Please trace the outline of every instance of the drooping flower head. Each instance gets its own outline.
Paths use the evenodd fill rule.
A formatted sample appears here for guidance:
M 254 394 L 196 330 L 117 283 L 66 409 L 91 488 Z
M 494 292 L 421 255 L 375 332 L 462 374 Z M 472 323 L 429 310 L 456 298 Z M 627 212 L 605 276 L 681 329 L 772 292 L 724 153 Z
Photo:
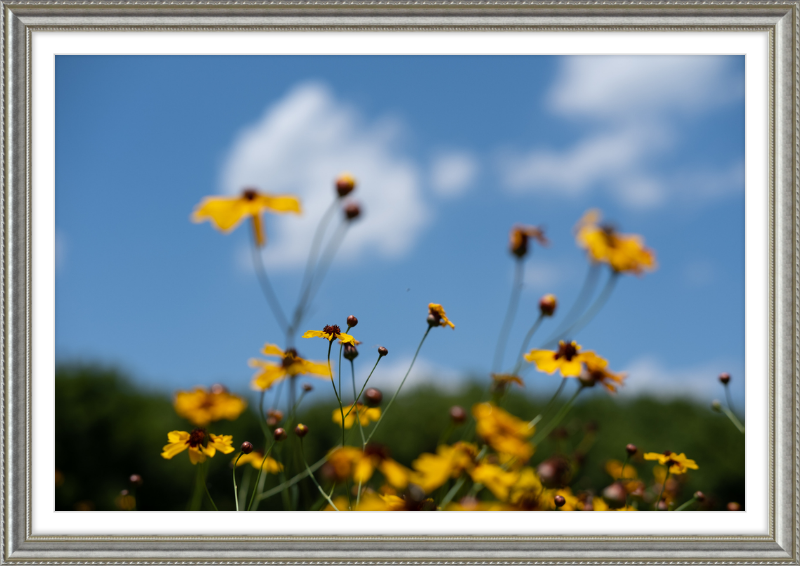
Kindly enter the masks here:
M 552 374 L 559 370 L 563 377 L 578 377 L 582 370 L 582 364 L 589 363 L 595 368 L 602 368 L 608 365 L 608 362 L 591 351 L 581 352 L 581 346 L 573 342 L 560 341 L 558 351 L 533 349 L 523 357 L 529 362 L 535 363 L 538 371 Z
M 429 312 L 428 321 L 431 326 L 449 326 L 454 330 L 455 326 L 447 317 L 444 309 L 441 304 L 430 303 L 428 306 Z
M 610 393 L 616 393 L 619 386 L 623 385 L 624 381 L 627 376 L 626 372 L 614 373 L 607 369 L 607 362 L 601 358 L 585 360 L 584 369 L 579 378 L 582 384 L 587 387 L 592 387 L 598 383 L 602 384 Z
M 504 393 L 512 382 L 520 387 L 524 387 L 524 383 L 521 378 L 516 375 L 510 374 L 491 374 L 492 382 L 491 388 L 493 392 Z
M 548 246 L 549 242 L 545 236 L 542 228 L 533 226 L 521 225 L 515 225 L 510 232 L 510 237 L 509 248 L 512 254 L 522 259 L 528 253 L 529 245 L 529 239 L 533 238 L 538 241 L 541 246 Z
M 266 344 L 261 352 L 266 356 L 281 357 L 280 364 L 254 358 L 249 361 L 249 366 L 259 368 L 252 381 L 252 387 L 257 390 L 265 391 L 284 379 L 298 375 L 308 375 L 325 378 L 329 376 L 328 366 L 324 363 L 309 361 L 300 357 L 295 349 L 291 348 L 285 351 L 273 344 Z
M 327 339 L 330 342 L 338 338 L 341 344 L 356 344 L 357 342 L 354 337 L 348 334 L 341 332 L 339 325 L 326 325 L 322 331 L 314 330 L 310 330 L 305 332 L 302 337 L 305 338 L 311 338 L 318 337 Z
M 512 456 L 523 462 L 527 461 L 533 455 L 534 449 L 527 439 L 536 431 L 529 423 L 514 416 L 497 406 L 490 403 L 481 403 L 473 406 L 472 413 L 476 420 L 476 433 L 498 453 Z
M 657 268 L 654 251 L 645 247 L 643 238 L 637 235 L 619 234 L 613 226 L 606 224 L 599 224 L 601 216 L 598 210 L 590 210 L 581 219 L 576 226 L 576 241 L 579 246 L 587 251 L 590 258 L 594 261 L 608 264 L 614 272 L 641 274 L 645 271 L 653 271 Z
M 695 461 L 687 458 L 684 453 L 677 454 L 670 451 L 666 451 L 663 453 L 648 453 L 644 454 L 644 459 L 649 460 L 656 460 L 661 465 L 666 466 L 672 475 L 684 474 L 688 469 L 700 469 Z
M 192 391 L 178 391 L 175 396 L 174 407 L 178 415 L 188 420 L 198 427 L 203 427 L 212 422 L 224 419 L 229 420 L 235 420 L 246 409 L 247 404 L 242 398 L 230 393 L 222 385 L 215 385 L 208 390 L 199 386 Z
M 257 245 L 261 247 L 267 242 L 260 214 L 265 211 L 276 213 L 290 213 L 301 214 L 301 206 L 298 198 L 291 195 L 273 195 L 259 192 L 254 189 L 245 189 L 240 195 L 229 197 L 206 197 L 195 209 L 192 215 L 192 221 L 197 223 L 209 220 L 216 228 L 225 233 L 230 232 L 244 219 L 248 217 L 252 220 L 254 233 Z
M 183 431 L 173 431 L 168 433 L 168 444 L 163 447 L 162 458 L 171 459 L 176 455 L 188 449 L 190 460 L 193 464 L 203 463 L 207 457 L 213 457 L 218 449 L 224 455 L 234 451 L 232 444 L 232 436 L 208 434 L 204 429 L 196 428 L 191 433 Z
M 381 409 L 377 407 L 372 408 L 364 406 L 360 401 L 355 408 L 351 406 L 349 414 L 345 411 L 344 426 L 345 429 L 351 429 L 358 417 L 361 427 L 367 426 L 372 422 L 379 420 L 381 415 Z M 332 412 L 333 422 L 342 427 L 342 412 L 337 409 Z

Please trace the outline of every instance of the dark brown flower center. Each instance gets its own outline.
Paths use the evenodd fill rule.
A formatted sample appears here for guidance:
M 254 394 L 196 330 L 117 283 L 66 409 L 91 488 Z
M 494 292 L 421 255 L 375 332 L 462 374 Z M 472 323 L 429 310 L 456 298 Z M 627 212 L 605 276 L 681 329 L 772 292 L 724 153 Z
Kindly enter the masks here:
M 192 448 L 196 448 L 201 445 L 205 439 L 206 433 L 204 429 L 194 429 L 191 433 L 189 438 L 186 443 Z
M 284 369 L 288 368 L 294 364 L 299 356 L 297 350 L 293 348 L 288 348 L 284 354 L 282 362 L 282 366 Z
M 255 199 L 257 195 L 257 191 L 253 189 L 245 189 L 242 193 L 242 197 L 246 200 L 251 201 Z
M 337 325 L 328 325 L 323 328 L 323 332 L 330 335 L 335 338 L 336 337 L 341 333 L 340 327 Z
M 559 345 L 559 350 L 556 352 L 554 357 L 556 360 L 562 358 L 569 362 L 579 353 L 576 347 L 573 342 L 567 343 L 562 341 Z
M 386 446 L 378 444 L 369 444 L 365 447 L 364 452 L 365 456 L 376 456 L 380 460 L 384 460 L 388 459 L 390 454 L 388 449 Z
M 616 234 L 617 232 L 615 227 L 609 224 L 602 224 L 600 228 L 608 246 L 613 247 L 617 244 L 617 239 Z

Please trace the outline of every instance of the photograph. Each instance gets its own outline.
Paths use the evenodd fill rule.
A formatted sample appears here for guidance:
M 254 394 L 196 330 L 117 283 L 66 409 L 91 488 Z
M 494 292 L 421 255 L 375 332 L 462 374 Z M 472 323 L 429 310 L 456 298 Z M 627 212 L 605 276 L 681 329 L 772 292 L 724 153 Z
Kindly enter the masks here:
M 254 511 L 550 511 L 745 512 L 745 414 L 754 422 L 745 372 L 745 55 L 101 55 L 57 54 L 55 58 L 55 345 L 54 450 L 55 512 Z

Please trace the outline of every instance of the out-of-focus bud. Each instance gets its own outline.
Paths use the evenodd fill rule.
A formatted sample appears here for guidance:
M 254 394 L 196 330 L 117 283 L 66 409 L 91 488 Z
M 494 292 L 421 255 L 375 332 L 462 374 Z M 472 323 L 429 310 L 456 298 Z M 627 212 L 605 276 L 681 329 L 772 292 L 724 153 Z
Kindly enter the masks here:
M 552 316 L 557 308 L 557 300 L 555 295 L 551 294 L 547 294 L 542 297 L 539 302 L 539 306 L 542 316 Z
M 625 489 L 621 483 L 615 482 L 608 486 L 603 491 L 603 499 L 613 508 L 618 508 L 625 505 L 627 493 Z
M 741 505 L 737 502 L 729 502 L 727 505 L 727 510 L 730 511 L 740 511 L 741 509 Z
M 383 396 L 381 391 L 375 388 L 368 388 L 364 393 L 364 397 L 366 404 L 372 407 L 378 406 L 382 403 Z
M 349 315 L 347 318 L 347 325 L 352 328 L 358 325 L 358 319 L 353 315 Z
M 665 500 L 660 500 L 656 506 L 658 511 L 666 511 L 669 509 L 668 505 Z
M 356 181 L 354 177 L 348 173 L 343 173 L 336 179 L 336 190 L 339 197 L 343 197 L 348 195 L 349 193 L 353 191 L 356 185 Z
M 216 383 L 217 384 L 213 384 L 210 388 L 210 392 L 213 394 L 220 394 L 224 393 L 228 391 L 226 387 L 222 384 Z
M 719 380 L 722 384 L 727 385 L 730 381 L 731 377 L 729 373 L 725 372 L 727 373 L 721 373 L 719 376 Z
M 451 419 L 454 423 L 459 424 L 464 423 L 467 417 L 467 413 L 465 409 L 461 406 L 455 405 L 450 408 L 449 413 Z
M 129 482 L 135 487 L 139 487 L 143 484 L 143 480 L 140 474 L 132 474 L 129 478 Z
M 313 390 L 313 386 L 312 385 L 308 383 L 304 383 L 302 386 L 303 391 L 305 392 L 309 392 Z
M 269 427 L 274 427 L 281 423 L 283 419 L 283 413 L 278 410 L 273 410 L 271 409 L 267 411 L 267 415 L 266 422 Z
M 381 345 L 378 349 L 379 356 L 383 357 L 387 355 L 388 355 L 388 349 L 382 346 Z
M 714 400 L 711 404 L 711 409 L 716 412 L 721 412 L 722 410 L 722 406 L 720 401 L 718 400 Z
M 439 326 L 440 324 L 441 318 L 438 314 L 432 313 L 430 313 L 427 317 L 427 323 L 431 326 Z
M 571 477 L 571 467 L 569 463 L 564 457 L 558 456 L 554 456 L 540 463 L 537 468 L 537 472 L 542 482 L 549 488 L 562 487 L 568 484 Z
M 298 437 L 302 438 L 308 434 L 309 430 L 307 426 L 301 423 L 300 423 L 295 427 L 294 431 L 295 433 Z
M 564 506 L 566 502 L 566 499 L 561 495 L 557 495 L 555 496 L 554 497 L 554 503 L 557 508 L 560 508 Z
M 282 428 L 276 428 L 273 432 L 274 439 L 278 442 L 282 441 L 286 439 L 287 435 L 286 431 Z
M 638 450 L 638 448 L 633 444 L 627 444 L 626 447 L 626 452 L 631 456 L 635 455 Z
M 699 491 L 698 491 L 694 493 L 694 497 L 697 501 L 702 502 L 704 502 L 706 498 L 703 492 Z
M 360 206 L 356 203 L 350 203 L 344 207 L 344 212 L 346 220 L 351 221 L 355 219 L 360 216 L 361 212 Z
M 353 344 L 348 343 L 344 345 L 343 354 L 344 358 L 351 361 L 358 357 L 359 353 L 357 349 Z
M 241 452 L 244 454 L 250 454 L 253 450 L 253 444 L 248 441 L 244 441 L 241 446 Z

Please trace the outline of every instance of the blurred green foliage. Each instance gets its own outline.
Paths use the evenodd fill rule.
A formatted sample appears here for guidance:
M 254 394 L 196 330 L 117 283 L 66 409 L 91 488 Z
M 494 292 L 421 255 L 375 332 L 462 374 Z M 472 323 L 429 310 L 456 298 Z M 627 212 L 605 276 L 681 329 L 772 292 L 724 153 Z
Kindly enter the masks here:
M 159 454 L 170 430 L 192 430 L 192 425 L 175 415 L 169 395 L 139 388 L 117 370 L 87 365 L 61 365 L 56 372 L 56 412 L 55 451 L 57 471 L 56 510 L 118 510 L 120 491 L 133 488 L 127 480 L 131 474 L 141 474 L 144 484 L 135 491 L 139 510 L 186 510 L 195 492 L 198 467 L 191 465 L 186 453 L 165 461 Z M 744 502 L 744 438 L 724 416 L 688 401 L 662 402 L 646 398 L 624 401 L 604 395 L 593 395 L 576 405 L 553 435 L 540 444 L 530 464 L 535 466 L 554 454 L 578 455 L 581 465 L 573 477 L 572 490 L 593 490 L 599 494 L 612 480 L 603 467 L 608 459 L 625 460 L 625 444 L 632 443 L 639 447 L 639 458 L 632 461 L 641 478 L 652 484 L 653 463 L 641 461 L 641 452 L 683 451 L 700 466 L 686 474 L 680 501 L 688 499 L 695 490 L 702 490 L 708 497 L 704 509 L 724 509 L 728 501 Z M 433 452 L 450 425 L 449 408 L 458 404 L 469 410 L 474 403 L 486 400 L 486 388 L 475 384 L 454 395 L 430 387 L 415 388 L 398 397 L 373 440 L 389 447 L 392 457 L 408 467 L 421 452 Z M 337 404 L 328 402 L 300 408 L 299 418 L 311 431 L 303 442 L 307 462 L 314 463 L 341 440 L 341 430 L 330 421 Z M 234 509 L 231 466 L 234 455 L 218 455 L 208 460 L 208 488 L 220 510 Z M 256 419 L 257 399 L 237 421 L 212 422 L 209 432 L 233 435 L 236 448 L 249 439 L 259 451 L 264 449 L 264 434 Z M 322 503 L 314 486 L 307 480 L 260 503 L 259 509 L 280 510 L 286 505 L 316 508 Z M 530 419 L 543 408 L 543 401 L 511 392 L 502 407 L 521 418 Z M 292 433 L 275 456 L 286 464 L 287 478 L 304 469 L 298 453 L 299 442 Z M 246 465 L 237 472 L 240 484 L 255 481 L 255 470 Z M 471 432 L 471 421 L 450 431 L 449 443 Z M 268 476 L 267 488 L 280 484 L 280 477 Z M 326 386 L 323 381 L 314 381 L 316 388 Z M 355 429 L 349 438 L 354 442 L 358 433 Z M 211 508 L 204 497 L 203 509 Z

